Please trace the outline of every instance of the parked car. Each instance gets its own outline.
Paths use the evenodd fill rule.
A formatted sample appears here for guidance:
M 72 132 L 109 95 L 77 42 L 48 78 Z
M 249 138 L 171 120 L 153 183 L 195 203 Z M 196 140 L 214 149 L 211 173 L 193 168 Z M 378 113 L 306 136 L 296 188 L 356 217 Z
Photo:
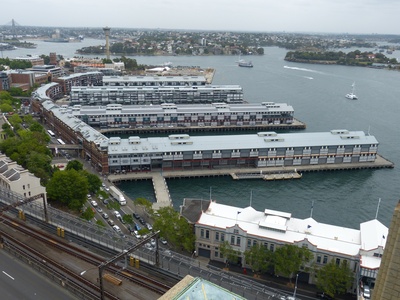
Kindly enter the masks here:
M 164 245 L 168 244 L 167 243 L 167 241 L 163 238 L 162 237 L 158 240 Z
M 139 219 L 141 217 L 136 213 L 135 212 L 132 214 L 135 219 Z
M 370 289 L 368 285 L 364 285 L 363 292 L 364 299 L 370 299 L 371 297 L 371 293 Z
M 121 218 L 121 214 L 117 211 L 114 211 L 114 213 L 115 217 L 120 218 Z
M 131 234 L 132 233 L 134 232 L 134 229 L 132 225 L 128 224 L 127 228 Z
M 141 229 L 141 227 L 137 224 L 135 223 L 134 227 L 136 231 L 140 231 Z
M 96 201 L 94 200 L 90 201 L 90 203 L 91 203 L 93 207 L 97 207 L 98 205 Z
M 316 296 L 321 299 L 333 300 L 333 298 L 328 295 L 327 295 L 323 292 L 318 292 L 317 291 Z
M 109 217 L 107 213 L 103 213 L 102 216 L 104 219 L 108 219 Z
M 122 224 L 126 224 L 126 221 L 121 217 L 123 216 L 119 216 L 118 218 Z
M 102 213 L 103 211 L 101 207 L 97 206 L 96 208 L 99 213 Z
M 146 225 L 146 223 L 143 218 L 140 218 L 139 221 L 142 225 Z
M 119 226 L 118 225 L 114 225 L 113 228 L 117 233 L 121 233 L 122 232 Z
M 112 226 L 116 225 L 115 224 L 113 220 L 112 219 L 108 219 L 108 224 Z
M 137 232 L 139 231 L 134 231 L 133 233 L 136 238 L 139 239 L 141 238 L 141 235 Z
M 148 223 L 146 223 L 146 226 L 148 230 L 152 231 L 153 229 L 152 225 Z
M 106 205 L 110 202 L 109 201 L 108 199 L 104 199 L 103 202 L 104 205 Z

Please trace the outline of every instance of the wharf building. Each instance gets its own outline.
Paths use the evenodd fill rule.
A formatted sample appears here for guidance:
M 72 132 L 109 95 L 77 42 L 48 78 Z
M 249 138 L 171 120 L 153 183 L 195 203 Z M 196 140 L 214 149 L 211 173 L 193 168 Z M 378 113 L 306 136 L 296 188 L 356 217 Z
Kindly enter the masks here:
M 252 127 L 285 124 L 293 124 L 294 120 L 294 111 L 293 107 L 284 103 L 263 102 L 259 104 L 229 104 L 223 103 L 201 104 L 194 104 L 190 105 L 167 103 L 159 105 L 132 105 L 110 104 L 103 106 L 86 106 L 76 105 L 69 107 L 68 112 L 69 113 L 91 126 L 102 129 L 117 128 L 149 128 L 156 127 L 160 128 L 185 127 L 235 127 L 250 126 Z
M 56 78 L 53 79 L 53 82 L 59 83 L 61 85 L 62 93 L 65 95 L 69 95 L 73 86 L 101 86 L 102 84 L 103 73 L 98 71 L 93 71 L 95 72 L 91 72 L 72 74 L 67 76 L 63 76 Z
M 387 240 L 381 238 L 388 235 L 388 228 L 376 219 L 362 223 L 359 229 L 348 228 L 321 223 L 312 218 L 300 219 L 292 217 L 291 213 L 267 209 L 263 211 L 258 211 L 251 207 L 241 208 L 217 203 L 212 201 L 185 199 L 181 208 L 181 215 L 188 219 L 194 226 L 196 238 L 195 249 L 197 255 L 218 261 L 225 262 L 226 258 L 222 256 L 220 249 L 221 244 L 225 241 L 238 253 L 236 260 L 229 263 L 238 264 L 244 267 L 250 267 L 246 262 L 244 252 L 255 245 L 262 245 L 273 252 L 282 246 L 288 244 L 309 249 L 315 258 L 309 264 L 319 268 L 332 261 L 339 265 L 345 262 L 354 273 L 354 282 L 349 292 L 355 293 L 361 273 L 365 281 L 374 282 L 378 273 L 381 257 Z M 308 269 L 300 270 L 299 281 L 315 284 L 316 280 L 313 267 Z M 369 272 L 370 268 L 375 268 L 374 272 Z
M 238 85 L 218 85 L 196 86 L 145 86 L 102 86 L 80 87 L 75 86 L 71 88 L 70 97 L 71 105 L 79 104 L 82 105 L 102 105 L 111 104 L 138 105 L 170 103 L 182 104 L 211 103 L 217 102 L 234 103 L 243 103 L 243 89 Z
M 334 130 L 328 132 L 279 134 L 275 132 L 260 132 L 256 134 L 211 136 L 192 136 L 185 134 L 177 134 L 166 137 L 142 138 L 135 136 L 124 139 L 117 137 L 108 138 L 98 132 L 89 125 L 68 113 L 69 106 L 57 106 L 51 101 L 47 100 L 35 105 L 43 120 L 50 129 L 62 138 L 65 143 L 79 145 L 82 149 L 81 156 L 92 161 L 101 173 L 105 174 L 121 172 L 131 172 L 157 170 L 186 170 L 249 167 L 253 168 L 272 167 L 301 166 L 339 164 L 352 164 L 361 165 L 365 162 L 374 162 L 377 156 L 378 142 L 375 138 L 360 131 Z M 43 94 L 47 97 L 46 92 L 37 91 L 37 95 Z
M 129 87 L 152 86 L 166 86 L 164 87 L 173 86 L 205 86 L 209 84 L 205 76 L 121 76 L 103 76 L 103 82 L 104 86 L 112 86 Z

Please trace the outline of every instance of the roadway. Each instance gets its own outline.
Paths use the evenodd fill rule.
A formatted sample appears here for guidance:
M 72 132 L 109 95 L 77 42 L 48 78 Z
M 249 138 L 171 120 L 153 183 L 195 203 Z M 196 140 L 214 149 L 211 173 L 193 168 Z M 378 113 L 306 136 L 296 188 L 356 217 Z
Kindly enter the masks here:
M 57 285 L 39 273 L 35 272 L 33 269 L 14 258 L 4 251 L 0 251 L 0 289 L 1 299 L 27 299 L 25 300 L 34 299 L 54 299 L 63 300 L 78 299 L 61 287 Z

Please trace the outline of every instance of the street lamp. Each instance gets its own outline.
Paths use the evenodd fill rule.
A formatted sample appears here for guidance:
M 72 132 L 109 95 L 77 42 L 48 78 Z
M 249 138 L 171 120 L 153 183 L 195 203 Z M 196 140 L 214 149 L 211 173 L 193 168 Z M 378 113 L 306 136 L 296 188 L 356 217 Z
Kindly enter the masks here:
M 87 269 L 81 272 L 80 271 L 80 276 L 83 276 L 87 271 L 91 270 L 96 269 L 98 268 L 99 272 L 99 277 L 97 281 L 99 282 L 100 288 L 100 299 L 104 300 L 104 290 L 102 277 L 102 273 L 103 269 L 102 268 L 104 267 L 102 263 L 101 265 Z
M 294 299 L 296 299 L 296 295 L 297 287 L 298 275 L 299 275 L 297 272 L 296 277 L 295 286 L 293 296 Z

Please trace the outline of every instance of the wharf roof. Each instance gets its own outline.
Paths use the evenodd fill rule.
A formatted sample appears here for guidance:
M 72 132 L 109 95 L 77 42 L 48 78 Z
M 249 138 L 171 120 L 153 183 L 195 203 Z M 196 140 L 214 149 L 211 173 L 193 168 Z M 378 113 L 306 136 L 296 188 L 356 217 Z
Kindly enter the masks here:
M 257 211 L 253 207 L 240 208 L 217 203 L 213 201 L 210 204 L 208 209 L 202 213 L 197 223 L 198 225 L 202 225 L 219 228 L 224 230 L 238 226 L 245 232 L 247 236 L 263 238 L 284 243 L 299 243 L 306 240 L 311 244 L 319 249 L 331 252 L 340 253 L 351 256 L 355 256 L 359 254 L 361 243 L 361 235 L 359 230 L 338 226 L 320 223 L 312 218 L 302 219 L 294 218 L 288 213 L 280 212 L 271 210 Z
M 98 145 L 103 142 L 108 141 L 108 138 L 93 128 L 72 115 L 67 113 L 68 107 L 66 105 L 61 107 L 55 104 L 50 100 L 42 103 L 42 105 L 47 111 L 52 111 L 55 116 L 69 127 L 76 132 L 80 132 L 85 139 L 90 142 L 93 142 Z
M 151 82 L 161 82 L 165 81 L 172 82 L 206 82 L 206 80 L 205 76 L 104 76 L 103 78 L 103 82 L 105 83 L 109 83 L 132 82 L 138 82 L 142 83 Z
M 156 91 L 160 90 L 169 91 L 173 91 L 178 90 L 182 91 L 217 90 L 237 90 L 242 91 L 242 87 L 239 85 L 217 85 L 195 86 L 112 86 L 105 85 L 101 86 L 71 86 L 71 93 L 87 92 L 96 93 L 100 91 L 118 92 L 122 92 L 127 93 L 137 91 Z
M 95 75 L 102 75 L 102 73 L 97 71 L 95 71 L 93 72 L 78 73 L 67 75 L 69 76 L 62 76 L 57 78 L 57 80 L 69 80 L 73 79 L 80 78 L 83 76 L 88 75 L 86 76 Z
M 219 112 L 277 112 L 294 112 L 293 107 L 285 103 L 275 103 L 274 105 L 252 104 L 227 104 L 223 103 L 205 104 L 193 104 L 189 105 L 179 104 L 171 104 L 165 105 L 132 105 L 110 104 L 106 106 L 88 106 L 74 105 L 70 111 L 75 115 L 104 115 L 127 114 L 161 114 L 166 112 L 173 113 L 205 113 L 216 114 Z
M 59 83 L 53 82 L 48 84 L 47 84 L 40 87 L 34 92 L 41 101 L 46 100 L 51 100 L 51 98 L 47 96 L 46 92 L 52 87 L 59 85 Z
M 183 135 L 174 135 L 167 137 L 157 137 L 141 138 L 133 145 L 126 139 L 120 139 L 120 144 L 114 144 L 109 150 L 110 155 L 128 153 L 133 153 L 175 152 L 190 151 L 202 151 L 213 150 L 217 151 L 230 150 L 253 149 L 272 149 L 281 148 L 334 146 L 337 147 L 338 145 L 373 144 L 379 145 L 374 136 L 366 135 L 361 131 L 338 131 L 334 130 L 330 132 L 314 132 L 290 133 L 278 134 L 274 132 L 260 132 L 256 134 L 238 135 L 195 136 Z M 108 142 L 104 141 L 103 147 L 108 147 Z M 343 132 L 338 135 L 337 132 Z
M 376 249 L 380 247 L 384 248 L 388 234 L 388 228 L 381 223 L 376 219 L 367 222 L 361 223 L 360 227 L 361 229 L 361 250 L 368 251 Z

